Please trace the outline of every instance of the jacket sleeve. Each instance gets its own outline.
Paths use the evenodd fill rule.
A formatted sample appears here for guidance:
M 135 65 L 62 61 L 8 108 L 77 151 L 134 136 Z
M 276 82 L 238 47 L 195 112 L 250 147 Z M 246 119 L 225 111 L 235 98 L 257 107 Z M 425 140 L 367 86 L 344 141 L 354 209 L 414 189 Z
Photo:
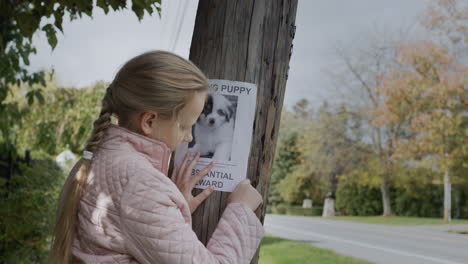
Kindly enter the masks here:
M 214 263 L 249 263 L 256 251 L 264 234 L 264 228 L 252 210 L 243 204 L 237 203 L 228 204 L 213 234 L 206 247 L 199 241 L 190 224 L 183 216 L 173 198 L 175 188 L 181 194 L 169 178 L 161 179 L 153 175 L 149 177 L 141 177 L 129 181 L 123 191 L 121 198 L 121 223 L 122 233 L 127 251 L 139 262 L 143 264 L 150 263 L 168 263 L 173 264 L 192 263 L 196 264 L 201 263 L 205 264 Z

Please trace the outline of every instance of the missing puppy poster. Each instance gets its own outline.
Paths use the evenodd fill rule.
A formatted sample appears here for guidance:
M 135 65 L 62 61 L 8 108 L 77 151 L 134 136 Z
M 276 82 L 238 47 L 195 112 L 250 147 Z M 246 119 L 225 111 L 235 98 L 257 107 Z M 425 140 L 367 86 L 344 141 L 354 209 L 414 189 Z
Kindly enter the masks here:
M 192 171 L 192 176 L 207 166 L 212 161 L 216 162 L 214 168 L 197 183 L 195 187 L 202 189 L 212 186 L 219 191 L 232 192 L 240 181 L 246 178 L 249 154 L 251 145 L 253 126 L 255 116 L 257 88 L 255 84 L 249 83 L 225 80 L 209 80 L 210 87 L 203 110 L 194 126 L 192 127 L 193 137 L 193 141 L 189 143 L 184 143 L 176 152 L 175 160 L 176 166 L 180 167 L 184 157 L 185 153 L 189 152 L 192 160 L 197 152 L 201 153 L 200 159 Z

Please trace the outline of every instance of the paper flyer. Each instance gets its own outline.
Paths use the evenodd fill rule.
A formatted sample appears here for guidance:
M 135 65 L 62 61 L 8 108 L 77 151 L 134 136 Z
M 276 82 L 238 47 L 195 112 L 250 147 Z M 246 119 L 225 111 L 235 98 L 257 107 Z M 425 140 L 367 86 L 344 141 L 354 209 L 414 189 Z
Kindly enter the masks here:
M 218 191 L 232 192 L 240 181 L 246 178 L 247 169 L 252 137 L 253 126 L 256 108 L 257 88 L 255 84 L 235 81 L 213 79 L 209 81 L 209 90 L 204 108 L 197 121 L 192 128 L 193 136 L 192 142 L 183 144 L 176 150 L 175 165 L 180 168 L 185 153 L 190 152 L 192 159 L 196 152 L 202 153 L 199 160 L 192 171 L 192 176 L 207 166 L 212 160 L 216 163 L 213 169 L 196 184 L 195 188 L 204 189 L 211 185 Z

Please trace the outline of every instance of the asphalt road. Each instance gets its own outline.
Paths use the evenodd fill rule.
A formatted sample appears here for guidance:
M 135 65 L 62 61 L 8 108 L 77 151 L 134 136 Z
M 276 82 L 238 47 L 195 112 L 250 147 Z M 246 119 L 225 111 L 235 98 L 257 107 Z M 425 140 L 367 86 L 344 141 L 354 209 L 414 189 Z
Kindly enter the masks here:
M 461 228 L 468 230 L 468 226 L 396 226 L 367 224 L 310 217 L 275 215 L 268 214 L 265 219 L 265 227 L 266 233 L 283 238 L 304 242 L 320 248 L 330 249 L 337 253 L 362 259 L 377 263 L 391 264 L 468 264 L 468 235 L 446 232 L 446 230 Z

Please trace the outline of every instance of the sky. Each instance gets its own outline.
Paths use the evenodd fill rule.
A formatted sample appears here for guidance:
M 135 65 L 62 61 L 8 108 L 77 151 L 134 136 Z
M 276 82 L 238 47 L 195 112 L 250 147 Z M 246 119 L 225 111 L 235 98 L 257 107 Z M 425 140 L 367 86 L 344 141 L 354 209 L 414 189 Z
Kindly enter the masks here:
M 58 33 L 58 44 L 52 52 L 44 33 L 37 33 L 33 38 L 33 43 L 37 49 L 37 54 L 31 57 L 30 71 L 54 69 L 59 86 L 86 87 L 100 80 L 110 82 L 121 65 L 131 58 L 145 51 L 157 49 L 168 50 L 188 58 L 198 1 L 184 0 L 163 1 L 161 18 L 155 14 L 151 17 L 147 15 L 140 22 L 131 10 L 111 12 L 105 15 L 101 8 L 95 7 L 92 19 L 87 16 L 70 22 L 68 18 L 64 18 L 63 33 Z M 337 44 L 346 47 L 366 46 L 366 36 L 376 29 L 393 30 L 414 28 L 418 17 L 425 9 L 429 0 L 299 0 L 296 21 L 296 35 L 293 41 L 294 47 L 290 63 L 289 77 L 287 83 L 284 104 L 290 107 L 301 98 L 309 99 L 313 107 L 329 96 L 330 82 L 326 70 L 332 68 L 335 58 L 334 48 Z M 49 21 L 44 18 L 40 25 L 44 25 Z

